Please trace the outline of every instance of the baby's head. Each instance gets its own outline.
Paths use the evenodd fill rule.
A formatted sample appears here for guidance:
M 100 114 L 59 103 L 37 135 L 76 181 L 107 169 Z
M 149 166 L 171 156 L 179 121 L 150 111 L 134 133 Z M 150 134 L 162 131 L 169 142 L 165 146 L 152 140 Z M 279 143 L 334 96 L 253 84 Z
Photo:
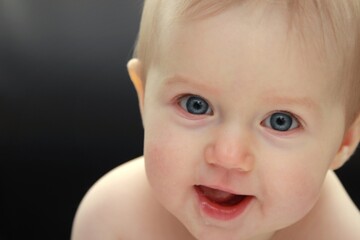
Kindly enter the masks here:
M 303 1 L 297 0 L 269 0 L 265 1 L 229 0 L 218 1 L 214 0 L 175 1 L 149 0 L 144 3 L 140 32 L 133 56 L 142 62 L 143 70 L 143 77 L 144 81 L 151 65 L 158 65 L 160 60 L 166 61 L 167 56 L 160 57 L 161 50 L 166 43 L 163 37 L 177 22 L 194 21 L 204 19 L 218 14 L 235 5 L 245 5 L 250 3 L 255 8 L 262 7 L 266 11 L 274 11 L 274 8 L 282 8 L 286 13 L 285 14 L 289 37 L 296 37 L 299 44 L 311 51 L 317 51 L 318 61 L 333 61 L 329 68 L 336 68 L 337 77 L 336 96 L 341 98 L 347 105 L 346 121 L 349 125 L 360 112 L 360 19 L 360 3 L 356 0 L 341 1 L 333 0 L 324 1 L 320 0 Z
M 239 0 L 184 0 L 180 1 L 146 0 L 134 60 L 129 62 L 129 72 L 138 93 L 145 132 L 144 151 L 147 177 L 156 197 L 165 208 L 180 220 L 193 235 L 200 239 L 237 239 L 241 236 L 270 235 L 275 231 L 286 227 L 303 218 L 314 206 L 319 196 L 327 172 L 342 165 L 355 150 L 360 137 L 359 94 L 360 22 L 360 3 L 356 0 L 341 1 L 335 0 L 322 1 L 264 0 L 253 1 Z

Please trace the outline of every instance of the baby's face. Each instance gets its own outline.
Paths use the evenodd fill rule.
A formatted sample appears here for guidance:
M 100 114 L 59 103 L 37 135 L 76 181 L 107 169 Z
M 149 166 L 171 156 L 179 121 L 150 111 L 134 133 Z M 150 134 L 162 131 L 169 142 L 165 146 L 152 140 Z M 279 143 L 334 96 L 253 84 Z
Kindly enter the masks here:
M 175 23 L 168 32 L 163 32 L 159 65 L 151 67 L 147 78 L 143 114 L 145 133 L 145 149 L 146 169 L 149 181 L 159 201 L 186 226 L 193 235 L 200 239 L 245 239 L 257 235 L 271 235 L 273 231 L 287 226 L 303 218 L 316 202 L 325 176 L 339 148 L 344 132 L 344 107 L 332 97 L 333 72 L 309 49 L 305 52 L 295 37 L 289 37 L 285 18 L 279 8 L 265 13 L 260 7 L 251 11 L 243 6 L 232 8 L 218 15 L 199 20 Z

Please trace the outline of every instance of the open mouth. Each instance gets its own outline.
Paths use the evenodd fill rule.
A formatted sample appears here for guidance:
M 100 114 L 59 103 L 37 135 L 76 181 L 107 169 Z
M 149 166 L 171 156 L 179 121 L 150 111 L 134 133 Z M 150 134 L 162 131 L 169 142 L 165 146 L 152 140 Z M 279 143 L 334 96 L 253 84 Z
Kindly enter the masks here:
M 220 190 L 204 186 L 196 186 L 197 190 L 205 197 L 210 201 L 216 204 L 218 204 L 222 206 L 230 206 L 228 207 L 234 206 L 240 203 L 246 196 L 244 195 L 240 195 L 234 194 Z
M 230 220 L 236 217 L 242 213 L 246 208 L 250 202 L 253 198 L 253 196 L 247 195 L 240 195 L 201 185 L 195 185 L 194 188 L 198 195 L 200 203 L 201 209 L 210 217 L 222 220 Z

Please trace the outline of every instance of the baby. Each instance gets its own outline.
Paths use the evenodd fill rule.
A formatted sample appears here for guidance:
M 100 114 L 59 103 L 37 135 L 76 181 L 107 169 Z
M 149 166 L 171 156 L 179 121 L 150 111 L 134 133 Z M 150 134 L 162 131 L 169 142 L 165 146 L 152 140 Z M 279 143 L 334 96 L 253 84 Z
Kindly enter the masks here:
M 128 72 L 137 92 L 145 134 L 144 145 L 144 156 L 116 168 L 96 183 L 82 201 L 74 221 L 72 240 L 186 240 L 190 239 L 213 240 L 360 240 L 360 214 L 333 171 L 343 165 L 355 151 L 360 138 L 360 72 L 360 0 L 174 0 L 146 0 L 134 58 L 128 62 Z

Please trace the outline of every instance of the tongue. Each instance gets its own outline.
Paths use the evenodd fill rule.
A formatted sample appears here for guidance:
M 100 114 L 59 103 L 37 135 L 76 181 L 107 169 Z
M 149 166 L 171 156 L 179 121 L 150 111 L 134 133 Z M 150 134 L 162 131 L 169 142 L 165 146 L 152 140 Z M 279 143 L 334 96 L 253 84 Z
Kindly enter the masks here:
M 230 193 L 215 189 L 209 188 L 204 186 L 200 186 L 200 188 L 204 195 L 210 200 L 219 204 L 227 202 L 236 197 L 237 195 L 232 194 Z

